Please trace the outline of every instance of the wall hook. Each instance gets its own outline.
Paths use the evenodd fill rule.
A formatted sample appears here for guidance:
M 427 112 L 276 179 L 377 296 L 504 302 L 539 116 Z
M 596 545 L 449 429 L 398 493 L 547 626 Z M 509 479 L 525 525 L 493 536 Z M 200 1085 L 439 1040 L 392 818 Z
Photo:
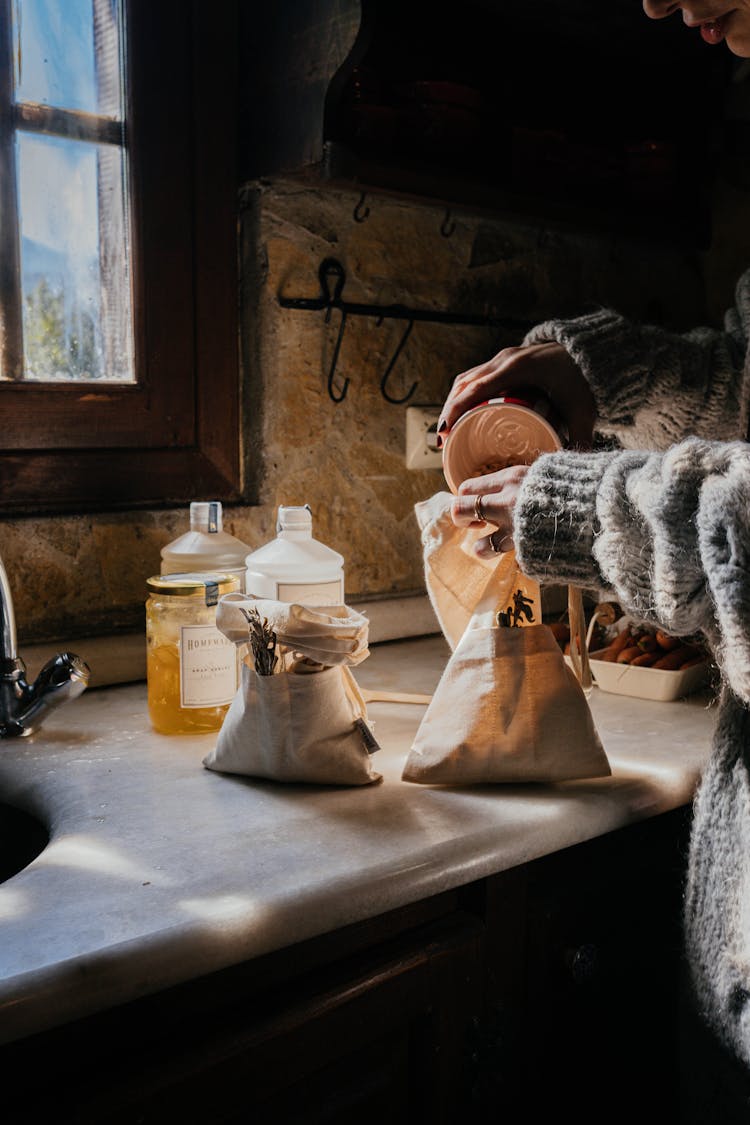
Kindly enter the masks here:
M 381 379 L 380 387 L 383 397 L 390 403 L 398 405 L 407 401 L 414 393 L 418 384 L 415 381 L 405 395 L 398 397 L 394 396 L 388 391 L 387 386 L 388 380 L 399 357 L 402 352 L 412 330 L 414 324 L 414 320 L 409 320 L 406 328 L 402 335 L 395 351 Z
M 360 198 L 353 211 L 353 217 L 356 223 L 364 223 L 370 214 L 370 210 L 369 206 L 365 206 L 366 192 L 362 192 Z
M 456 222 L 452 219 L 450 207 L 448 208 L 440 228 L 441 235 L 448 238 L 453 234 L 456 228 Z
M 326 258 L 321 263 L 318 273 L 321 290 L 321 295 L 317 302 L 317 307 L 326 308 L 326 324 L 330 321 L 331 308 L 341 300 L 341 296 L 346 278 L 344 268 L 338 260 L 333 258 Z
M 347 317 L 346 309 L 342 309 L 340 324 L 329 371 L 327 386 L 329 396 L 334 403 L 341 403 L 346 396 L 350 381 L 349 377 L 345 377 L 339 392 L 335 391 L 334 379 L 339 353 L 345 330 Z M 325 316 L 326 323 L 330 321 L 331 308 L 329 305 Z
M 381 390 L 386 401 L 397 404 L 407 401 L 415 391 L 417 383 L 402 397 L 393 396 L 388 389 L 388 380 L 416 321 L 450 325 L 471 325 L 481 327 L 499 327 L 518 333 L 526 333 L 530 326 L 528 322 L 499 317 L 444 310 L 412 308 L 399 303 L 382 305 L 344 300 L 342 295 L 347 273 L 336 258 L 326 258 L 321 263 L 318 270 L 320 289 L 319 295 L 312 297 L 287 297 L 280 294 L 277 299 L 281 308 L 312 311 L 324 311 L 326 324 L 330 323 L 332 311 L 336 308 L 342 316 L 328 377 L 328 392 L 333 402 L 339 403 L 344 400 L 350 381 L 347 377 L 337 391 L 335 384 L 336 368 L 348 316 L 374 318 L 378 327 L 386 320 L 408 321 L 407 326 L 381 380 Z M 451 211 L 447 211 L 444 222 L 446 238 L 455 228 L 455 223 L 448 226 Z
M 340 350 L 346 326 L 347 310 L 341 305 L 341 296 L 346 278 L 344 268 L 337 259 L 328 258 L 323 260 L 318 271 L 321 290 L 320 305 L 325 308 L 325 323 L 330 323 L 332 309 L 339 306 L 341 313 L 341 318 L 328 376 L 327 387 L 329 396 L 334 403 L 341 403 L 346 396 L 350 380 L 346 376 L 339 392 L 335 390 L 334 378 Z

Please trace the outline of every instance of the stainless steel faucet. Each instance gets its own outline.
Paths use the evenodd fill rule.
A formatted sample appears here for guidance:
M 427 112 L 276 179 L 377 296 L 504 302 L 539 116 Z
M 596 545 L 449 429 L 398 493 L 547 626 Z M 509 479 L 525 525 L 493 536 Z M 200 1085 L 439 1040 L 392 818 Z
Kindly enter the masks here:
M 60 705 L 79 696 L 88 686 L 90 670 L 85 662 L 73 653 L 59 653 L 45 664 L 33 684 L 26 683 L 24 662 L 18 657 L 14 609 L 6 571 L 0 558 L 0 738 L 23 737 L 30 735 L 40 726 L 47 714 Z

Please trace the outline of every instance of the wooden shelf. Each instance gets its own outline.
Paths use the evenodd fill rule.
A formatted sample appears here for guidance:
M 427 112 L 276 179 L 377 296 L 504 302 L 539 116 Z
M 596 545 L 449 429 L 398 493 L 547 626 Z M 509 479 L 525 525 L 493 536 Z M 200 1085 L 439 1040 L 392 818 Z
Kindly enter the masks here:
M 495 216 L 551 225 L 577 231 L 582 230 L 662 241 L 667 244 L 706 246 L 710 238 L 710 214 L 707 200 L 703 205 L 693 197 L 688 207 L 684 195 L 679 205 L 646 206 L 612 191 L 597 199 L 595 188 L 590 189 L 590 199 L 572 189 L 555 197 L 543 189 L 508 190 L 502 186 L 504 177 L 498 172 L 496 178 L 463 176 L 443 167 L 418 160 L 389 163 L 359 154 L 346 145 L 336 141 L 327 141 L 324 146 L 324 159 L 320 168 L 306 172 L 329 184 L 342 187 L 356 186 L 364 191 L 375 191 L 432 205 L 443 205 L 447 208 L 469 207 Z

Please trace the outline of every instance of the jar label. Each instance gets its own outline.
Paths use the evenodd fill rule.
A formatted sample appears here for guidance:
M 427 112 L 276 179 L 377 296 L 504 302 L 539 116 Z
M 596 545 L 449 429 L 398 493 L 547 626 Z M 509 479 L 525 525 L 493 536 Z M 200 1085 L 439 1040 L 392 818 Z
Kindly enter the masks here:
M 238 687 L 238 652 L 236 646 L 212 625 L 191 625 L 180 627 L 180 707 L 193 708 L 221 706 L 231 703 Z
M 277 583 L 276 600 L 288 603 L 297 603 L 311 606 L 338 605 L 343 604 L 344 599 L 343 578 L 332 581 L 316 583 Z

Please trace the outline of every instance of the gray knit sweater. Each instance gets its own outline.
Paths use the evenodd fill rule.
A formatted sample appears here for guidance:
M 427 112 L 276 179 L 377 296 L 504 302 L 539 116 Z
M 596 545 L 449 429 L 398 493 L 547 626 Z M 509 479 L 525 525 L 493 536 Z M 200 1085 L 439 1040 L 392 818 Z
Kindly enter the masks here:
M 564 345 L 586 375 L 597 400 L 600 431 L 617 436 L 623 451 L 596 453 L 563 452 L 539 457 L 527 474 L 515 513 L 515 543 L 523 571 L 540 580 L 596 588 L 617 599 L 626 611 L 678 635 L 703 631 L 714 651 L 723 677 L 713 750 L 696 795 L 684 901 L 685 945 L 697 1001 L 704 1018 L 746 1065 L 750 1067 L 750 445 L 746 443 L 750 396 L 750 271 L 738 283 L 735 307 L 726 316 L 724 333 L 701 328 L 683 336 L 630 324 L 609 309 L 567 322 L 553 321 L 536 327 L 526 341 L 556 340 Z

